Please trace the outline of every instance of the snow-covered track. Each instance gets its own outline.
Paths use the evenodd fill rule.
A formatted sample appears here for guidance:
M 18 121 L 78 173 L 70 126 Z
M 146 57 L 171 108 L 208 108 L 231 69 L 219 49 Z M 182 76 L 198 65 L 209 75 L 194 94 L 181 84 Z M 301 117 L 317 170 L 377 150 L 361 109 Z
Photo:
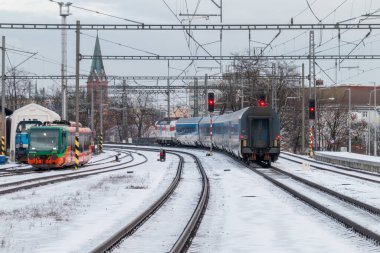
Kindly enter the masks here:
M 131 235 L 146 221 L 168 200 L 178 185 L 180 180 L 184 164 L 184 158 L 181 154 L 187 155 L 193 158 L 197 166 L 202 177 L 202 190 L 197 204 L 190 219 L 170 251 L 171 252 L 185 252 L 190 245 L 192 240 L 196 234 L 206 209 L 209 197 L 209 184 L 207 176 L 203 167 L 199 159 L 194 155 L 188 152 L 184 152 L 175 150 L 170 151 L 166 152 L 175 155 L 180 159 L 176 175 L 168 188 L 161 197 L 157 200 L 146 210 L 142 213 L 134 220 L 92 251 L 94 253 L 107 252 L 111 250 L 127 237 Z M 159 148 L 144 148 L 124 146 L 120 146 L 117 148 L 124 148 L 143 151 L 151 151 L 156 152 L 160 150 Z
M 380 184 L 380 174 L 361 170 L 350 168 L 324 162 L 318 161 L 286 152 L 282 152 L 280 158 L 281 158 L 300 164 L 304 163 L 301 161 L 305 161 L 309 163 L 310 163 L 310 167 L 316 168 L 316 169 L 328 171 L 334 173 L 352 177 L 363 180 Z M 332 167 L 330 168 L 327 167 Z
M 15 164 L 14 166 L 10 166 L 5 168 L 0 168 L 0 177 L 6 177 L 19 175 L 23 175 L 35 173 L 44 173 L 50 171 L 57 170 L 55 169 L 42 169 L 44 170 L 33 168 L 32 166 L 25 164 Z M 85 166 L 93 165 L 97 165 L 109 163 L 111 161 L 115 160 L 115 155 L 111 155 L 87 164 Z M 127 156 L 127 154 L 120 154 L 119 152 L 120 157 L 118 158 L 122 159 L 122 158 Z M 62 170 L 68 170 L 67 168 L 59 169 Z
M 379 227 L 380 223 L 380 214 L 379 209 L 326 188 L 286 172 L 273 166 L 269 169 L 253 168 L 249 166 L 251 170 L 262 176 L 274 184 L 311 206 L 328 215 L 342 224 L 346 227 L 375 242 L 380 245 L 380 232 L 373 227 L 369 228 L 368 225 L 357 219 L 354 219 L 352 213 L 359 214 L 362 219 L 368 219 L 372 220 L 371 226 Z M 310 190 L 306 188 L 293 187 L 294 184 L 290 183 L 285 180 L 276 178 L 276 176 L 280 175 L 288 177 L 310 187 L 311 187 L 336 198 L 331 205 L 327 205 L 318 199 L 304 192 L 310 192 Z M 352 211 L 351 216 L 346 214 Z M 348 203 L 350 205 L 345 205 L 344 203 Z M 336 211 L 338 210 L 344 210 L 342 211 Z M 371 216 L 368 212 L 372 214 Z
M 0 195 L 33 188 L 49 184 L 61 182 L 85 177 L 114 171 L 123 170 L 132 167 L 137 166 L 144 163 L 148 160 L 145 156 L 136 152 L 131 152 L 119 151 L 122 153 L 135 153 L 143 157 L 144 159 L 143 161 L 130 165 L 128 164 L 134 161 L 134 157 L 132 155 L 130 160 L 125 161 L 121 160 L 117 164 L 109 162 L 104 163 L 105 166 L 100 166 L 97 164 L 86 166 L 86 170 L 71 171 L 68 173 L 57 175 L 46 176 L 29 179 L 12 182 L 10 183 L 0 184 Z M 96 167 L 92 170 L 91 167 Z M 124 157 L 130 157 L 129 156 Z

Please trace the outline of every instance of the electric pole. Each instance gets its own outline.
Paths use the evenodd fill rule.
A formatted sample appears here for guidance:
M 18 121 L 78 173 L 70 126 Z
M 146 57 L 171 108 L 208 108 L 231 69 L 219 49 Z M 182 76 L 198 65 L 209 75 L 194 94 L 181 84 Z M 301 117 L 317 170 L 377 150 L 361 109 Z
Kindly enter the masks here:
M 5 155 L 5 119 L 6 121 L 5 112 L 5 36 L 2 36 L 2 100 L 1 104 L 2 108 L 1 110 L 2 114 L 1 135 L 1 155 Z
M 60 15 L 62 18 L 62 39 L 61 46 L 62 54 L 61 73 L 62 77 L 61 81 L 62 103 L 62 118 L 63 120 L 67 120 L 67 77 L 66 79 L 67 73 L 67 33 L 65 25 L 67 24 L 66 19 L 66 17 L 70 15 L 69 8 L 72 3 L 70 2 L 65 3 L 61 2 L 58 2 L 58 3 L 60 10 Z

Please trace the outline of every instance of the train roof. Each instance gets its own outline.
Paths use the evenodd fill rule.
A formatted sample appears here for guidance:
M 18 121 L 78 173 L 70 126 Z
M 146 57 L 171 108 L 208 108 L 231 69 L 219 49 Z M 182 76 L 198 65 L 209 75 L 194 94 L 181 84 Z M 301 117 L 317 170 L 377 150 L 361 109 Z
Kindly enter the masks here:
M 180 124 L 190 124 L 192 123 L 197 124 L 201 121 L 202 117 L 195 117 L 191 118 L 179 118 L 176 123 L 177 125 Z
M 199 124 L 209 124 L 210 122 L 210 116 L 205 116 L 207 117 L 203 117 L 200 121 Z M 219 117 L 221 116 L 214 116 L 212 117 L 213 121 L 213 122 Z

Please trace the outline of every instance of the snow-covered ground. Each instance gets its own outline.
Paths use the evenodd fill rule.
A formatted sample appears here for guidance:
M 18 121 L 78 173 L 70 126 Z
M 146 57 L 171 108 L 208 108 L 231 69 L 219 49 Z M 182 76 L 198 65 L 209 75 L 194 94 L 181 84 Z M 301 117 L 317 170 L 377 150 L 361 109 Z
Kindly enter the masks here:
M 183 155 L 185 157 L 185 161 L 181 180 L 177 188 L 169 199 L 160 210 L 157 211 L 137 232 L 127 239 L 116 249 L 112 252 L 118 253 L 127 252 L 169 252 L 186 226 L 190 218 L 193 213 L 201 193 L 202 187 L 201 177 L 193 158 Z
M 346 152 L 339 152 L 323 151 L 319 151 L 315 153 L 325 154 L 330 156 L 334 156 L 343 158 L 347 158 L 360 160 L 367 161 L 375 162 L 380 164 L 380 157 L 376 156 L 371 156 L 359 154 Z
M 206 166 L 211 188 L 211 196 L 208 209 L 196 237 L 193 242 L 189 252 L 379 252 L 380 248 L 366 241 L 329 218 L 294 198 L 251 171 L 242 167 L 231 159 L 216 153 L 213 157 L 203 157 L 202 161 Z
M 177 170 L 178 158 L 168 154 L 167 162 L 161 163 L 157 161 L 157 153 L 145 152 L 149 161 L 143 165 L 117 172 L 113 172 L 36 188 L 6 195 L 0 196 L 0 252 L 88 252 L 110 235 L 125 225 L 158 198 L 171 182 Z M 133 154 L 136 163 L 142 161 L 143 157 Z M 127 174 L 127 170 L 134 172 Z
M 178 158 L 169 154 L 165 163 L 157 162 L 157 153 L 140 151 L 150 159 L 147 163 L 122 172 L 114 172 L 55 184 L 0 196 L 0 252 L 88 252 L 134 218 L 158 198 L 171 182 L 176 173 Z M 211 194 L 207 210 L 197 234 L 188 252 L 369 252 L 380 252 L 380 247 L 362 238 L 325 215 L 306 205 L 228 157 L 218 153 L 206 158 L 204 150 L 185 150 L 199 155 L 209 177 Z M 195 173 L 194 163 L 185 163 L 185 170 L 182 183 L 166 205 L 121 246 L 120 252 L 128 251 L 161 252 L 166 251 L 174 238 L 179 236 L 177 223 L 187 220 L 188 215 L 180 215 L 188 212 L 189 206 L 198 193 L 192 189 L 199 183 L 199 174 Z M 338 180 L 334 181 L 326 172 L 318 175 L 313 172 L 303 170 L 302 165 L 294 165 L 294 171 L 313 176 L 317 181 L 320 176 L 329 185 L 335 185 L 339 191 L 343 189 Z M 377 197 L 364 192 L 374 188 L 363 185 L 361 198 Z M 287 162 L 280 159 L 275 165 L 285 166 Z M 360 186 L 352 184 L 351 189 L 345 188 L 348 193 Z M 141 161 L 142 157 L 132 154 L 135 158 L 135 162 Z M 355 179 L 350 179 L 350 183 L 355 183 Z M 127 171 L 134 170 L 128 175 Z
M 16 174 L 9 177 L 0 177 L 0 184 L 9 183 L 24 180 L 45 177 L 43 176 L 59 175 L 64 174 L 75 173 L 76 171 L 72 168 L 66 168 L 68 169 L 43 170 L 32 173 L 26 174 Z M 80 167 L 80 171 L 91 170 L 97 168 L 101 168 L 103 163 L 108 161 L 109 162 L 115 160 L 115 155 L 119 152 L 113 151 L 106 151 L 103 153 L 93 157 L 87 165 Z M 121 154 L 120 157 L 124 157 L 124 161 L 129 161 L 133 159 L 129 154 Z

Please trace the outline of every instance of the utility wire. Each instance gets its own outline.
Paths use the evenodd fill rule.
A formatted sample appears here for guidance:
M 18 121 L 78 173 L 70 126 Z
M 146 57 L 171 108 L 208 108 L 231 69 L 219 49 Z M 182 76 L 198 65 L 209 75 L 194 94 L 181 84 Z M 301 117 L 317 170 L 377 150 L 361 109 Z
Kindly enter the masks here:
M 123 47 L 124 47 L 135 50 L 141 52 L 157 56 L 159 56 L 159 54 L 154 53 L 144 50 L 143 50 L 130 46 L 117 42 L 106 39 L 99 37 L 100 40 L 113 44 Z M 81 32 L 80 33 L 84 35 L 92 38 L 96 38 L 96 36 L 95 36 Z
M 345 0 L 340 4 L 333 10 L 329 13 L 323 18 L 322 19 L 321 21 L 323 21 L 327 18 L 332 14 L 335 12 L 349 0 Z
M 113 15 L 98 11 L 89 9 L 82 7 L 74 5 L 69 5 L 72 7 L 78 9 L 83 10 L 94 13 L 110 17 L 121 20 L 125 21 L 139 24 L 144 25 L 144 23 L 137 21 L 121 17 L 120 17 Z M 60 4 L 60 2 L 54 0 L 50 0 L 48 1 L 54 2 Z
M 342 63 L 357 47 L 371 34 L 372 30 L 371 30 L 364 36 L 366 37 L 364 37 L 359 41 L 361 42 L 358 42 L 354 48 L 347 54 L 346 58 L 344 58 L 339 62 Z
M 336 83 L 329 75 L 317 62 L 315 62 L 316 66 L 331 80 L 335 85 Z
M 293 17 L 294 18 L 298 17 L 300 15 L 305 12 L 308 8 L 307 6 L 306 8 L 305 8 Z M 311 6 L 316 2 L 319 0 L 314 0 L 311 4 Z
M 309 0 L 305 0 L 308 6 L 308 7 L 313 15 L 318 21 L 320 24 L 322 20 L 319 19 L 314 12 L 311 7 L 308 1 Z

